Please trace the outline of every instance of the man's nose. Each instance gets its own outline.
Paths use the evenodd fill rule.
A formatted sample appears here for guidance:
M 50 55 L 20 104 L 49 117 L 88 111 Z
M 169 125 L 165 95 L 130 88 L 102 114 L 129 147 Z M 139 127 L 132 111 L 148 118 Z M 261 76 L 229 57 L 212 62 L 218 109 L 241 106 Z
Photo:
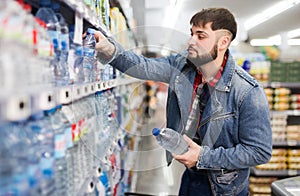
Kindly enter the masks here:
M 191 45 L 195 45 L 196 42 L 193 36 L 191 36 L 188 41 L 188 44 Z

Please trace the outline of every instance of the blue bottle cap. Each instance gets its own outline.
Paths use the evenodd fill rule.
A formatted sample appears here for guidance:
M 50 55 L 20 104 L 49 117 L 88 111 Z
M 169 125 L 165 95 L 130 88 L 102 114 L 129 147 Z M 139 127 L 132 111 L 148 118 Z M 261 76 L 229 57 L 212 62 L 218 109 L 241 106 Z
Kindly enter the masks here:
M 58 11 L 60 7 L 60 5 L 56 2 L 51 4 L 51 8 L 55 11 Z
M 159 128 L 155 128 L 152 130 L 152 134 L 155 136 L 159 135 L 160 133 L 160 129 Z
M 95 32 L 95 30 L 91 28 L 88 28 L 87 31 L 88 34 L 94 34 Z
M 43 7 L 51 7 L 51 0 L 40 0 L 39 3 L 40 6 Z

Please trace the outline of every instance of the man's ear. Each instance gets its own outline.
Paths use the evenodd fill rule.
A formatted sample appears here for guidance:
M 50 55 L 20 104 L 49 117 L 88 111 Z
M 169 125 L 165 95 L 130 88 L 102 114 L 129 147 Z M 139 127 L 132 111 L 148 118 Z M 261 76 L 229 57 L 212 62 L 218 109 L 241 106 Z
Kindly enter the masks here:
M 220 50 L 227 50 L 228 46 L 229 47 L 231 40 L 230 36 L 226 35 L 222 36 L 219 40 L 219 44 L 218 42 L 219 46 L 218 46 Z

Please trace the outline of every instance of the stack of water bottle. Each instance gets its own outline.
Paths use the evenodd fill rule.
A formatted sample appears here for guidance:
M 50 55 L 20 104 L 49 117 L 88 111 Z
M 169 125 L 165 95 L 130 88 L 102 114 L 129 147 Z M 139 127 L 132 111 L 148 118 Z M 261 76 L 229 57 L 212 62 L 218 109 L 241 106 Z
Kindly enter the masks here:
M 76 195 L 80 190 L 85 180 L 96 167 L 100 166 L 108 169 L 110 157 L 117 147 L 116 142 L 121 136 L 117 134 L 118 125 L 116 116 L 117 112 L 115 95 L 113 91 L 109 90 L 75 101 L 70 104 L 59 105 L 46 111 L 38 107 L 33 109 L 31 115 L 16 121 L 5 121 L 0 118 L 0 173 L 0 195 Z M 48 0 L 39 0 L 40 6 L 34 18 L 31 14 L 31 6 L 19 2 L 8 0 L 2 0 L 0 6 L 0 88 L 1 92 L 0 103 L 3 96 L 8 95 L 12 96 L 18 92 L 25 92 L 31 94 L 47 89 L 52 90 L 56 86 L 62 86 L 74 83 L 79 84 L 112 79 L 115 71 L 108 65 L 100 65 L 95 58 L 95 41 L 92 30 L 88 29 L 82 45 L 73 42 L 74 27 L 69 27 L 60 13 L 58 4 L 53 4 Z
M 31 89 L 51 87 L 54 81 L 53 73 L 49 66 L 49 62 L 52 58 L 52 44 L 48 36 L 42 26 L 38 24 L 30 13 L 30 6 L 22 4 L 22 6 L 14 1 L 3 0 L 5 1 L 1 1 L 0 10 L 0 43 L 0 86 L 1 90 L 4 94 L 6 93 L 22 91 L 30 91 Z
M 114 77 L 113 69 L 108 65 L 102 65 L 96 60 L 94 29 L 87 29 L 87 33 L 81 45 L 73 42 L 74 26 L 69 27 L 62 14 L 59 13 L 60 8 L 58 3 L 53 3 L 49 0 L 39 0 L 39 7 L 35 17 L 31 14 L 31 6 L 23 3 L 18 3 L 15 1 L 3 0 L 0 6 L 0 39 L 0 62 L 1 66 L 0 73 L 0 87 L 3 92 L 12 92 L 21 91 L 26 92 L 49 88 L 56 86 L 62 86 L 74 83 L 80 84 L 82 83 L 113 79 Z
M 96 97 L 92 95 L 84 99 L 81 99 L 71 104 L 58 105 L 57 107 L 46 111 L 37 111 L 28 118 L 15 122 L 0 123 L 0 138 L 2 145 L 0 149 L 1 153 L 0 162 L 0 195 L 5 195 L 9 194 L 16 195 L 76 195 L 81 189 L 85 181 L 97 167 L 101 166 L 102 169 L 110 174 L 109 178 L 113 178 L 116 185 L 121 178 L 121 170 L 116 170 L 116 165 L 114 171 L 110 171 L 112 167 L 111 158 L 113 154 L 116 159 L 118 164 L 120 164 L 120 150 L 121 140 L 127 132 L 118 132 L 117 109 L 116 98 L 113 91 L 109 90 L 97 94 Z

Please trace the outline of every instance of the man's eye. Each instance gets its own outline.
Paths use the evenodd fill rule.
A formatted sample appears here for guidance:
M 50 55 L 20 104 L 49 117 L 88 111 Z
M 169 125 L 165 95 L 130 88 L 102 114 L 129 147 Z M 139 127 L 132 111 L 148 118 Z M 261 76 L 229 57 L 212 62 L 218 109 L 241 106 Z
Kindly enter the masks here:
M 206 38 L 204 36 L 200 35 L 198 35 L 198 39 L 201 39 Z

